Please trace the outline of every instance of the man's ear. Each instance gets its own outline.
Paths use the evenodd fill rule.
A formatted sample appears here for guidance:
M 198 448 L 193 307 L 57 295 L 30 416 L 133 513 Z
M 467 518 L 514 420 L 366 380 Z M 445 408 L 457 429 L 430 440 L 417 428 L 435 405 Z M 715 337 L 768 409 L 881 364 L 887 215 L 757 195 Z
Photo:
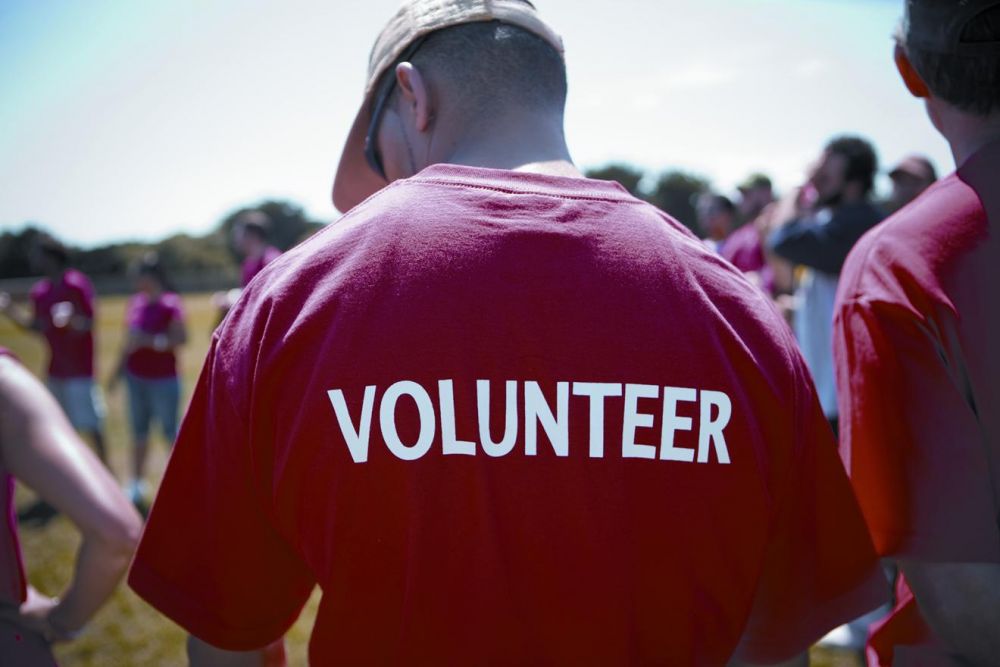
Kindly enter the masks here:
M 903 47 L 897 43 L 895 47 L 894 58 L 896 66 L 904 83 L 911 94 L 915 97 L 925 99 L 931 96 L 927 85 L 914 68 Z
M 416 129 L 421 132 L 425 132 L 429 127 L 432 114 L 430 92 L 425 79 L 418 68 L 408 62 L 402 62 L 396 68 L 396 78 L 401 97 L 401 103 L 412 112 Z

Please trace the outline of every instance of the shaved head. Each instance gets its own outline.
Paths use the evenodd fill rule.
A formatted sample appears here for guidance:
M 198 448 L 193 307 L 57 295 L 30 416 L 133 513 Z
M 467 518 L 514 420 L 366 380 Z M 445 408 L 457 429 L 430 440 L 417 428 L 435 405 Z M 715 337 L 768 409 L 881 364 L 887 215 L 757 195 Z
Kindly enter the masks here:
M 497 21 L 458 25 L 432 33 L 409 60 L 439 87 L 438 93 L 447 98 L 447 103 L 470 117 L 488 117 L 513 111 L 563 113 L 568 88 L 565 67 L 562 56 L 545 40 L 524 29 Z

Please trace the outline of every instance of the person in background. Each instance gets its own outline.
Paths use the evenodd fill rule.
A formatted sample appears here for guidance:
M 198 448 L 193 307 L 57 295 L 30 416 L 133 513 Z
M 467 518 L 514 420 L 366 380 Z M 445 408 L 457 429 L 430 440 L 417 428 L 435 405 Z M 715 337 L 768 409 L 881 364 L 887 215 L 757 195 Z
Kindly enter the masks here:
M 261 270 L 280 255 L 281 251 L 272 245 L 270 240 L 271 232 L 271 221 L 265 212 L 257 210 L 251 210 L 240 215 L 233 226 L 232 237 L 234 245 L 243 257 L 241 269 L 241 284 L 244 289 Z
M 834 302 L 840 271 L 850 250 L 862 235 L 882 220 L 883 214 L 871 201 L 877 166 L 876 152 L 868 140 L 844 135 L 829 142 L 810 171 L 806 186 L 793 191 L 776 206 L 773 214 L 775 227 L 768 240 L 769 249 L 777 256 L 794 264 L 805 267 L 795 292 L 795 308 L 792 318 L 795 334 L 816 385 L 823 410 L 835 433 L 838 428 L 838 410 L 832 352 L 832 333 Z
M 180 396 L 177 350 L 187 342 L 187 336 L 181 299 L 173 290 L 156 253 L 149 253 L 138 263 L 135 276 L 136 292 L 127 304 L 125 345 L 109 384 L 111 390 L 123 376 L 127 382 L 130 423 L 134 453 L 132 475 L 126 487 L 130 499 L 141 508 L 149 487 L 144 476 L 152 421 L 158 421 L 168 446 L 172 446 L 177 434 Z
M 272 224 L 267 214 L 259 210 L 248 210 L 239 214 L 232 227 L 231 238 L 233 245 L 242 258 L 241 271 L 241 287 L 224 292 L 219 292 L 213 295 L 213 302 L 218 310 L 218 325 L 238 299 L 242 292 L 261 270 L 280 255 L 281 251 L 270 243 Z
M 712 193 L 704 193 L 699 197 L 696 207 L 699 228 L 705 235 L 703 241 L 713 252 L 719 252 L 736 223 L 736 209 L 731 200 L 723 195 Z
M 800 354 L 764 295 L 674 219 L 612 182 L 586 179 L 572 163 L 565 139 L 566 70 L 561 39 L 524 0 L 411 0 L 388 22 L 370 54 L 367 89 L 345 146 L 333 190 L 342 220 L 273 262 L 250 284 L 215 336 L 128 578 L 134 590 L 189 631 L 191 664 L 260 664 L 259 648 L 286 632 L 318 581 L 324 592 L 310 644 L 311 664 L 677 664 L 801 663 L 810 644 L 832 626 L 877 605 L 885 595 L 873 549 Z
M 888 173 L 892 183 L 892 191 L 886 203 L 889 213 L 897 211 L 914 200 L 937 180 L 937 172 L 929 159 L 920 155 L 910 155 L 905 158 Z
M 719 253 L 756 284 L 769 294 L 773 293 L 773 273 L 768 264 L 763 245 L 763 225 L 765 209 L 773 203 L 774 199 L 771 180 L 763 174 L 753 174 L 738 187 L 740 197 L 737 206 L 739 216 L 743 223 L 740 227 L 731 233 L 721 246 Z
M 0 293 L 0 310 L 17 324 L 44 337 L 49 347 L 49 360 L 46 383 L 74 427 L 89 438 L 102 462 L 108 463 L 103 427 L 105 409 L 99 386 L 95 381 L 95 344 L 94 340 L 95 300 L 94 288 L 86 275 L 70 266 L 68 249 L 61 243 L 46 234 L 37 239 L 31 255 L 32 265 L 46 276 L 30 290 L 31 313 L 17 307 L 6 293 Z
M 873 629 L 868 647 L 869 665 L 1000 665 L 1000 352 L 1000 37 L 1000 1 L 908 0 L 895 53 L 896 64 L 907 88 L 924 106 L 933 124 L 949 143 L 958 169 L 863 238 L 847 259 L 837 300 L 835 342 L 842 427 L 841 452 L 879 552 L 899 566 L 896 609 Z
M 55 665 L 50 646 L 54 643 L 73 639 L 113 592 L 129 564 L 141 530 L 141 520 L 108 471 L 79 438 L 54 399 L 37 380 L 4 349 L 0 347 L 0 664 L 16 666 Z M 70 519 L 83 536 L 71 582 L 59 598 L 48 597 L 28 585 L 12 512 L 15 479 L 29 487 Z

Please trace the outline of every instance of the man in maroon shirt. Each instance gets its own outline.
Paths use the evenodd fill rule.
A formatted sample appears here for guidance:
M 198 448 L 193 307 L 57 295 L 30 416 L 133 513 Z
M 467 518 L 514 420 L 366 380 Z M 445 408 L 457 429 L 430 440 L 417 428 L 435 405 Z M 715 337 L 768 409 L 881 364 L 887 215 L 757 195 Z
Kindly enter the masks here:
M 851 253 L 844 270 L 836 307 L 835 338 L 843 454 L 876 545 L 884 556 L 897 561 L 903 574 L 896 609 L 873 633 L 868 650 L 871 665 L 996 665 L 1000 651 L 1000 395 L 1000 81 L 1000 0 L 908 0 L 895 58 L 907 89 L 924 102 L 932 122 L 950 144 L 958 169 L 865 236 Z
M 523 0 L 419 0 L 405 4 L 378 38 L 371 56 L 366 97 L 345 147 L 333 194 L 344 218 L 273 262 L 252 283 L 216 334 L 129 577 L 132 588 L 199 638 L 189 643 L 194 664 L 214 660 L 222 649 L 250 652 L 286 631 L 317 582 L 324 592 L 309 648 L 312 664 L 677 664 L 774 663 L 794 659 L 828 629 L 878 604 L 883 593 L 874 552 L 801 356 L 766 297 L 674 220 L 612 182 L 588 180 L 572 165 L 563 132 L 566 79 L 561 40 Z
M 6 294 L 0 294 L 0 309 L 17 324 L 44 337 L 50 349 L 47 385 L 76 429 L 90 437 L 101 460 L 107 463 L 103 430 L 104 402 L 94 378 L 94 344 L 93 327 L 95 312 L 95 295 L 93 287 L 85 275 L 69 266 L 69 255 L 64 245 L 49 236 L 42 236 L 36 241 L 31 263 L 46 276 L 32 287 L 30 294 L 32 309 L 29 313 L 17 307 Z

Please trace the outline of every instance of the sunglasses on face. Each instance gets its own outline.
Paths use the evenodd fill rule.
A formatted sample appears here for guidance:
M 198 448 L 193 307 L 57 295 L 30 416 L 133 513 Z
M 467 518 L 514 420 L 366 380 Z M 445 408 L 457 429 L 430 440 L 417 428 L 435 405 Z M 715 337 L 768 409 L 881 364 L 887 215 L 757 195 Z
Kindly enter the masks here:
M 384 165 L 377 144 L 377 134 L 381 119 L 396 84 L 395 70 L 398 65 L 411 59 L 426 39 L 426 35 L 414 41 L 388 69 L 383 74 L 383 80 L 380 84 L 381 91 L 376 97 L 364 145 L 365 158 L 371 169 L 384 180 L 389 181 L 384 170 Z

